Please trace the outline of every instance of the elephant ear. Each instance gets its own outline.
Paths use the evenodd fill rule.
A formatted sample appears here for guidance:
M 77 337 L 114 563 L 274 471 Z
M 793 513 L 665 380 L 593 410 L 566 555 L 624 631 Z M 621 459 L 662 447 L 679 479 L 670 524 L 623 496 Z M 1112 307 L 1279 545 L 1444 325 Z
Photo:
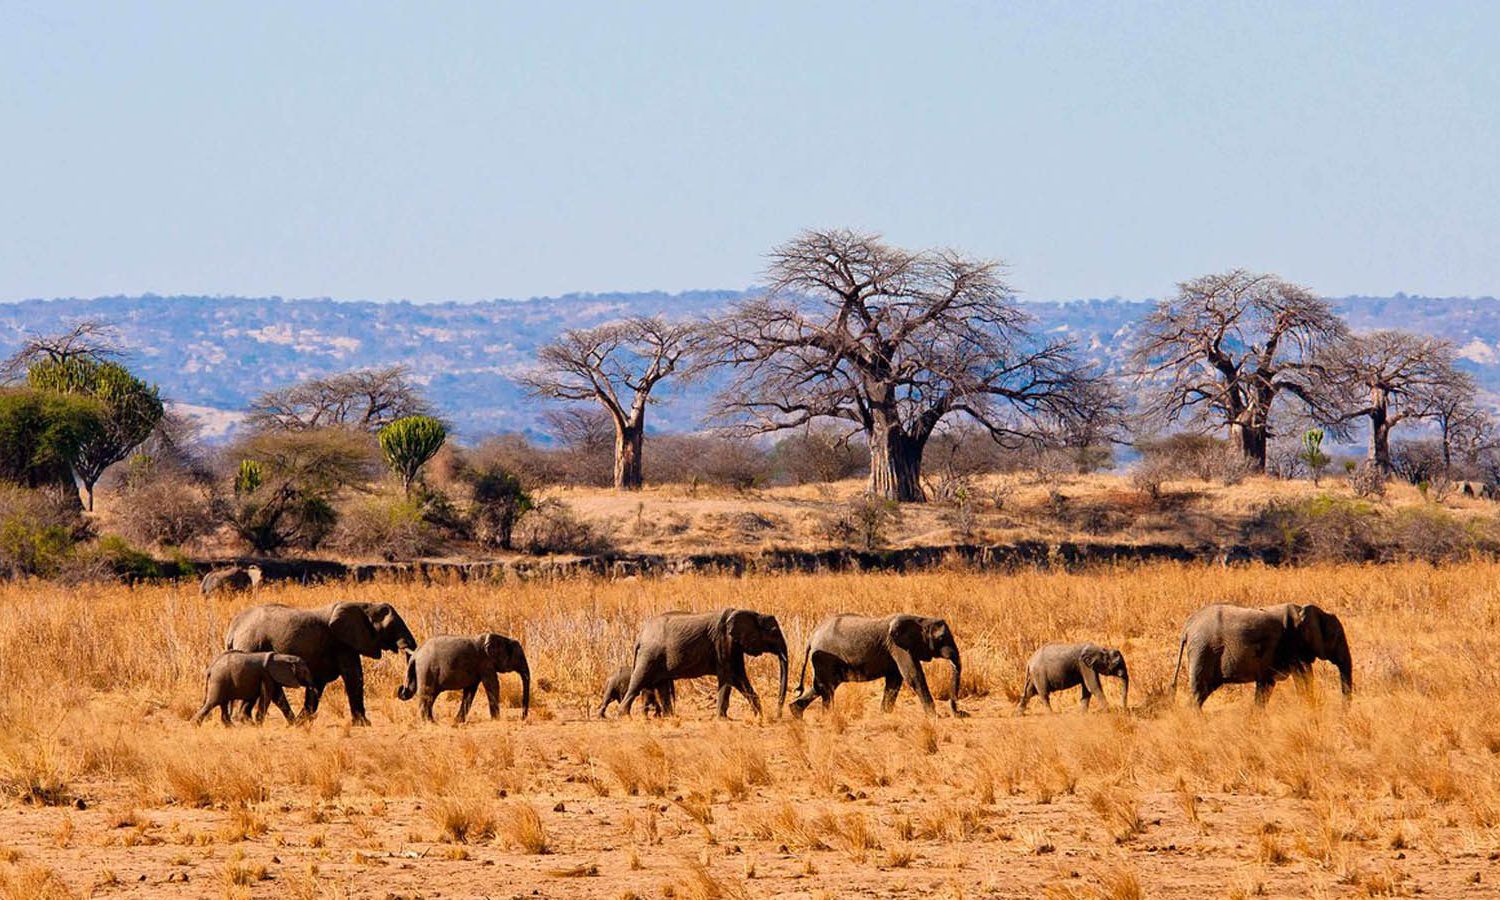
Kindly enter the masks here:
M 502 636 L 495 633 L 486 633 L 481 635 L 479 641 L 485 655 L 498 665 L 504 661 L 507 654 L 507 640 Z
M 721 660 L 728 660 L 738 648 L 741 653 L 759 628 L 759 623 L 755 614 L 747 610 L 731 609 L 722 617 L 716 639 L 717 649 Z
M 341 643 L 356 651 L 360 655 L 374 659 L 380 657 L 380 648 L 377 633 L 362 605 L 351 603 L 338 603 L 333 606 L 329 618 L 329 627 L 335 638 Z
M 889 626 L 888 634 L 892 644 L 909 652 L 922 651 L 924 642 L 925 631 L 921 622 L 913 617 L 902 616 L 894 619 Z
M 1108 657 L 1103 648 L 1090 644 L 1084 646 L 1079 653 L 1080 664 L 1099 673 L 1107 667 Z

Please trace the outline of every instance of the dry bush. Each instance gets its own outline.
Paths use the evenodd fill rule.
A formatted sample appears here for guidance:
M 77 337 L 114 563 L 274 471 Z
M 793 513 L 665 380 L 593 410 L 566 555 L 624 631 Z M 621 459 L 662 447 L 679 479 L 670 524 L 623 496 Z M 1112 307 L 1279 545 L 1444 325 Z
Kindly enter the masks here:
M 329 544 L 339 551 L 357 556 L 382 558 L 387 561 L 408 560 L 436 554 L 443 549 L 444 539 L 440 531 L 429 519 L 427 505 L 422 497 L 408 498 L 396 495 L 364 497 L 344 506 L 340 511 L 338 523 L 329 539 Z
M 515 528 L 513 542 L 516 549 L 533 554 L 593 554 L 607 552 L 612 546 L 612 539 L 599 525 L 580 519 L 567 505 L 555 500 L 544 500 L 521 519 Z
M 209 533 L 215 525 L 208 499 L 201 485 L 185 477 L 163 474 L 144 480 L 131 480 L 114 505 L 114 527 L 123 536 L 134 543 L 159 547 L 182 547 Z

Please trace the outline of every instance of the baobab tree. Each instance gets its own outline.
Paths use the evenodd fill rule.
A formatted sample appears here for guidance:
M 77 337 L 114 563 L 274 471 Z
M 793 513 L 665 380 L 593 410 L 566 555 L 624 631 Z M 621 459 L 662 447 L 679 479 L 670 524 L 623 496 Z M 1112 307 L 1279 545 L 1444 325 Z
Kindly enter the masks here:
M 1204 276 L 1179 284 L 1176 296 L 1160 303 L 1144 320 L 1135 342 L 1134 357 L 1150 394 L 1145 411 L 1167 422 L 1186 422 L 1206 428 L 1227 426 L 1232 442 L 1257 470 L 1264 470 L 1271 427 L 1272 405 L 1285 392 L 1313 405 L 1318 399 L 1310 385 L 1316 372 L 1315 353 L 1322 347 L 1342 339 L 1348 329 L 1327 303 L 1306 289 L 1271 275 L 1239 270 Z
M 536 396 L 560 400 L 597 402 L 612 420 L 615 432 L 614 485 L 617 490 L 639 490 L 642 486 L 642 458 L 647 408 L 658 385 L 675 372 L 693 345 L 698 328 L 690 323 L 668 321 L 659 317 L 637 317 L 589 329 L 571 330 L 538 352 L 538 369 L 518 380 Z
M 1334 405 L 1334 424 L 1343 424 L 1364 418 L 1370 426 L 1369 460 L 1383 471 L 1391 471 L 1390 436 L 1393 428 L 1404 422 L 1438 418 L 1441 409 L 1473 391 L 1472 380 L 1455 368 L 1453 345 L 1441 339 L 1397 331 L 1387 330 L 1355 335 L 1327 347 L 1319 359 L 1324 388 L 1322 401 Z
M 250 404 L 247 422 L 256 431 L 301 431 L 327 427 L 345 427 L 377 432 L 394 421 L 405 417 L 431 414 L 432 408 L 406 366 L 394 365 L 352 371 L 314 379 L 262 394 Z
M 1094 417 L 1096 410 L 1113 402 L 1108 387 L 1075 359 L 1070 342 L 1038 339 L 1029 330 L 1030 319 L 1019 308 L 997 262 L 972 259 L 950 251 L 910 251 L 886 244 L 877 236 L 844 230 L 808 231 L 771 251 L 764 294 L 739 304 L 716 324 L 706 357 L 712 365 L 732 366 L 732 381 L 719 398 L 716 412 L 751 433 L 800 428 L 817 419 L 847 419 L 865 434 L 871 454 L 870 492 L 893 501 L 924 501 L 920 477 L 924 448 L 939 424 L 952 415 L 969 417 L 998 441 L 1013 445 Z

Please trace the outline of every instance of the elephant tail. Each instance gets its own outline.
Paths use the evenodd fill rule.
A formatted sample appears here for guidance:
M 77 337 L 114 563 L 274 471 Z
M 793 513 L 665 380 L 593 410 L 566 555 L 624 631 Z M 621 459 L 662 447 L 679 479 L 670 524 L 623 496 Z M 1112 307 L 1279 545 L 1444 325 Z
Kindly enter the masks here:
M 798 690 L 799 696 L 804 692 L 805 678 L 810 658 L 811 643 L 804 648 L 804 660 L 799 675 Z
M 396 694 L 397 698 L 403 701 L 410 700 L 417 692 L 417 679 L 415 663 L 415 654 L 408 654 L 407 668 L 404 683 L 398 687 Z
M 1180 639 L 1179 648 L 1179 653 L 1174 671 L 1174 675 L 1172 685 L 1172 694 L 1175 698 L 1187 636 L 1185 631 Z

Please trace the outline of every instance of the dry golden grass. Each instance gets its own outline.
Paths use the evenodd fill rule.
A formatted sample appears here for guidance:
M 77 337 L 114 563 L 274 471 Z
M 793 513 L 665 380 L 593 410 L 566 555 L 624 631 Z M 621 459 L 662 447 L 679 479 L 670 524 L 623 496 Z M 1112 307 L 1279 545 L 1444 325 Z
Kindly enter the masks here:
M 1500 564 L 1279 569 L 1163 565 L 1074 573 L 846 575 L 410 586 L 383 584 L 264 589 L 255 599 L 313 606 L 351 597 L 393 599 L 418 635 L 501 629 L 524 640 L 536 677 L 535 716 L 523 725 L 512 708 L 498 721 L 427 725 L 392 695 L 402 673 L 394 657 L 365 663 L 372 728 L 350 729 L 339 687 L 311 726 L 190 726 L 205 666 L 232 615 L 251 599 L 202 599 L 192 587 L 66 589 L 42 584 L 0 586 L 0 891 L 0 898 L 102 894 L 144 884 L 153 896 L 371 896 L 461 893 L 504 872 L 508 893 L 578 896 L 754 896 L 777 894 L 1109 897 L 1481 895 L 1500 874 L 1500 727 L 1487 700 L 1500 684 L 1500 658 L 1490 637 L 1500 622 Z M 831 713 L 753 722 L 737 699 L 729 723 L 713 720 L 710 684 L 682 684 L 677 720 L 591 718 L 599 680 L 627 657 L 636 622 L 659 609 L 730 604 L 776 612 L 800 662 L 800 641 L 827 612 L 911 610 L 946 615 L 965 649 L 967 719 L 924 718 L 905 692 L 893 715 L 879 713 L 878 684 L 845 686 Z M 1283 684 L 1264 711 L 1252 708 L 1247 689 L 1225 689 L 1198 715 L 1168 697 L 1180 621 L 1208 601 L 1263 604 L 1313 600 L 1341 614 L 1354 644 L 1357 696 L 1346 709 L 1325 670 L 1308 693 Z M 1046 640 L 1088 638 L 1124 648 L 1140 708 L 1084 715 L 1064 696 L 1056 713 L 1012 717 L 1024 659 Z M 765 699 L 774 681 L 774 662 L 760 657 L 749 665 Z

